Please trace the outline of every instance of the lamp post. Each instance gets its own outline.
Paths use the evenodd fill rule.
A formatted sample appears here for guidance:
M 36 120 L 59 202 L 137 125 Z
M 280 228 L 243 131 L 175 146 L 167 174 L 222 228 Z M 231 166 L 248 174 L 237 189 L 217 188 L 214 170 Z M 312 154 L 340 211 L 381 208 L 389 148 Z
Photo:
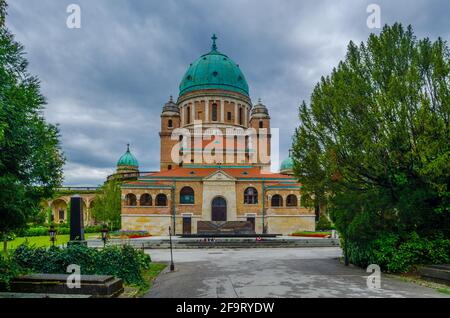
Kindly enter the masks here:
M 108 231 L 108 228 L 106 224 L 103 224 L 103 226 L 101 232 L 102 240 L 104 244 L 104 247 L 106 247 Z
M 53 224 L 52 224 L 49 229 L 50 241 L 52 242 L 52 246 L 55 246 L 56 236 L 56 230 Z
M 173 263 L 173 258 L 172 241 L 172 231 L 170 225 L 169 228 L 169 233 L 170 247 L 171 259 L 170 270 L 172 273 L 175 269 L 174 262 Z

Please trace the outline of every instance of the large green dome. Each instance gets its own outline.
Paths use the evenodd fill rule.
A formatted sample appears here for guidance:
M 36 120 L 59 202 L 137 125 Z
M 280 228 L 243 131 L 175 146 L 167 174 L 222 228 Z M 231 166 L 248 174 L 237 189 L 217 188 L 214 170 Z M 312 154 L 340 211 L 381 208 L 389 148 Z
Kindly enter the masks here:
M 121 166 L 132 167 L 138 167 L 139 165 L 137 160 L 134 155 L 130 152 L 129 145 L 127 146 L 127 150 L 125 154 L 121 156 L 117 163 L 118 168 L 119 167 Z
M 244 75 L 237 64 L 228 57 L 217 50 L 216 41 L 217 37 L 215 35 L 212 37 L 213 41 L 211 52 L 203 55 L 193 63 L 190 66 L 186 72 L 179 86 L 179 95 L 194 91 L 208 89 L 219 89 L 231 91 L 243 94 L 244 95 L 249 96 L 249 88 Z

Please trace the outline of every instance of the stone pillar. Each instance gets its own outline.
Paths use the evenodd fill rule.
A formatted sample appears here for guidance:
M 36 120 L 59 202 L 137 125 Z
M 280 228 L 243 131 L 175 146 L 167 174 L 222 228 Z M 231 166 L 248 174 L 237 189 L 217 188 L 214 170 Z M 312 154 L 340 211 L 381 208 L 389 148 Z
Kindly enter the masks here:
M 224 116 L 225 111 L 224 104 L 224 100 L 222 99 L 220 99 L 220 107 L 221 115 L 220 119 L 221 117 L 221 122 L 224 123 L 225 121 L 225 114 Z
M 244 126 L 247 127 L 248 127 L 248 106 L 246 105 L 244 105 Z
M 195 101 L 192 102 L 191 117 L 191 122 L 194 122 L 196 118 L 195 105 Z
M 184 115 L 185 111 L 183 110 L 185 110 L 185 106 L 183 104 L 181 107 L 180 113 L 181 111 L 181 125 L 179 126 L 183 127 L 185 123 L 185 115 L 184 117 L 185 113 Z
M 205 122 L 210 122 L 209 113 L 209 100 L 207 99 L 205 99 Z
M 235 124 L 238 125 L 238 119 L 239 115 L 238 110 L 238 105 L 235 101 Z

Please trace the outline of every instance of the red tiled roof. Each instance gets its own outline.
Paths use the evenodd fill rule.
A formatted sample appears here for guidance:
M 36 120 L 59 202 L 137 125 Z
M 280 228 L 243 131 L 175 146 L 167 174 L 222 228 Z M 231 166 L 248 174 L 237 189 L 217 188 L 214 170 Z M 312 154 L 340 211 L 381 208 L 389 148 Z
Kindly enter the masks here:
M 182 167 L 162 172 L 159 172 L 147 175 L 147 177 L 155 178 L 162 177 L 166 178 L 169 177 L 206 177 L 210 175 L 219 170 L 221 170 L 225 173 L 237 179 L 260 178 L 276 179 L 289 180 L 294 180 L 292 176 L 289 176 L 277 173 L 263 173 L 259 167 L 239 168 L 228 168 L 224 165 L 221 169 L 213 167 L 197 168 L 186 167 Z

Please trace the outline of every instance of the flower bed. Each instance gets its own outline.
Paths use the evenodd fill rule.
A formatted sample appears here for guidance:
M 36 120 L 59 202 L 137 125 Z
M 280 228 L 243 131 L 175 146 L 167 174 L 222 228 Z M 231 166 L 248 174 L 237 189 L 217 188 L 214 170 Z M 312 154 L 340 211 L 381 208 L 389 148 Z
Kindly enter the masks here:
M 327 232 L 319 233 L 321 232 L 297 232 L 292 234 L 289 236 L 298 237 L 303 237 L 320 238 L 329 238 L 331 237 L 331 233 Z
M 109 235 L 112 238 L 127 238 L 131 239 L 138 238 L 151 237 L 152 235 L 145 231 L 113 231 L 115 232 L 110 232 Z

